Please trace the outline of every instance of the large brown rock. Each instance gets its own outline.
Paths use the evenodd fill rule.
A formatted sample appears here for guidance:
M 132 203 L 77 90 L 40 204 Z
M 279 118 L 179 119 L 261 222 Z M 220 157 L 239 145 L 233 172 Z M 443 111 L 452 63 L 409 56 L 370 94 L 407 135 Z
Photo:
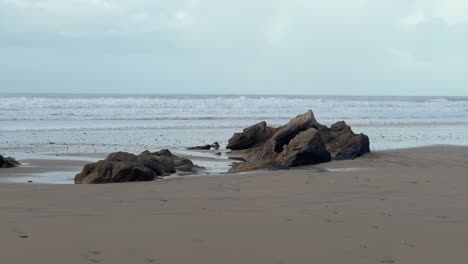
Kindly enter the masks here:
M 267 126 L 267 123 L 263 121 L 259 123 L 245 129 L 240 133 L 236 133 L 230 138 L 228 142 L 227 149 L 236 150 L 243 150 L 252 148 L 260 146 L 264 144 L 274 133 L 276 129 Z
M 301 132 L 307 130 L 311 128 L 319 129 L 325 126 L 318 123 L 313 115 L 312 111 L 309 111 L 304 114 L 299 115 L 295 118 L 290 121 L 287 125 L 277 128 L 275 132 L 259 150 L 254 150 L 250 152 L 247 156 L 247 161 L 258 162 L 261 160 L 276 160 L 280 154 L 289 143 L 293 139 Z
M 20 163 L 13 158 L 9 157 L 4 157 L 0 155 L 0 168 L 9 168 L 16 167 L 20 165 Z
M 323 129 L 321 132 L 322 137 L 325 142 L 327 149 L 331 154 L 333 159 L 353 159 L 361 156 L 366 153 L 370 153 L 370 145 L 368 136 L 361 134 L 355 134 L 351 129 L 344 121 L 341 121 L 336 123 L 329 128 Z
M 147 181 L 151 181 L 155 179 L 157 175 L 154 171 L 147 167 L 135 162 L 123 162 L 107 160 L 103 160 L 96 163 L 86 165 L 82 172 L 75 177 L 75 183 L 80 184 L 91 184 L 114 183 L 124 182 Z
M 80 184 L 90 184 L 113 183 L 123 182 L 146 181 L 151 181 L 161 176 L 166 176 L 176 172 L 178 168 L 182 172 L 194 172 L 194 165 L 190 160 L 180 158 L 174 155 L 167 150 L 162 150 L 164 151 L 152 153 L 148 151 L 144 151 L 139 155 L 123 152 L 118 152 L 110 154 L 106 159 L 94 163 L 88 164 L 83 168 L 82 172 L 76 175 L 75 179 L 75 183 Z
M 308 110 L 306 113 L 299 115 L 284 126 L 280 127 L 272 137 L 270 141 L 274 142 L 274 151 L 278 153 L 282 152 L 285 146 L 295 137 L 301 132 L 306 130 L 310 128 L 321 129 L 326 127 L 316 121 L 315 117 L 312 111 Z
M 247 153 L 245 162 L 236 164 L 231 168 L 230 172 L 237 172 L 261 169 L 271 169 L 284 168 L 316 164 L 330 161 L 332 159 L 350 159 L 358 157 L 370 151 L 368 138 L 365 134 L 356 135 L 345 122 L 338 122 L 329 128 L 317 122 L 311 110 L 298 116 L 285 125 L 276 129 L 272 128 L 262 137 L 259 135 L 255 134 L 256 137 L 266 139 L 264 142 L 256 140 L 249 139 L 245 129 L 243 133 L 236 134 L 231 138 L 230 144 L 236 147 L 244 147 L 250 144 L 232 144 L 240 141 L 241 136 L 246 137 L 241 141 L 249 143 L 256 142 L 255 147 L 250 148 Z M 260 123 L 247 129 L 252 129 L 257 126 L 264 126 Z
M 150 152 L 149 151 L 145 151 L 138 156 L 138 162 L 142 164 L 142 165 L 151 169 L 155 172 L 157 176 L 164 176 L 168 173 L 167 170 L 171 170 L 169 172 L 170 174 L 173 170 L 172 167 L 169 169 L 167 169 L 166 165 L 162 162 L 160 158 L 154 155 Z
M 195 167 L 196 167 L 190 159 L 179 157 L 170 152 L 167 148 L 162 150 L 151 154 L 158 156 L 160 161 L 167 167 L 169 168 L 169 173 L 173 173 L 177 171 L 178 170 L 184 172 L 196 172 Z M 167 159 L 170 158 L 170 160 Z
M 309 128 L 308 130 L 301 132 L 291 140 L 284 150 L 279 156 L 277 160 L 283 165 L 289 167 L 293 167 L 307 165 L 317 164 L 327 162 L 331 160 L 331 155 L 327 150 L 325 145 L 320 135 L 318 130 L 314 128 Z

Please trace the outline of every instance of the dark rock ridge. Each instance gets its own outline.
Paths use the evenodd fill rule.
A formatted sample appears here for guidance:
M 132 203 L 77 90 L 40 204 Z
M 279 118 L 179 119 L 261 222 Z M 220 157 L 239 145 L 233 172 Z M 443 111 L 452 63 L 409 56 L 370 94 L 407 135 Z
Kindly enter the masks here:
M 242 150 L 261 146 L 272 136 L 276 130 L 275 128 L 268 127 L 266 122 L 264 121 L 247 128 L 241 133 L 236 133 L 230 138 L 228 143 L 227 148 L 233 150 Z
M 16 167 L 20 165 L 20 163 L 13 158 L 11 157 L 3 157 L 1 154 L 0 156 L 0 168 L 9 168 Z
M 180 158 L 166 149 L 156 152 L 145 151 L 138 155 L 124 152 L 118 152 L 110 154 L 106 159 L 93 163 L 85 165 L 81 173 L 75 175 L 75 184 L 92 184 L 115 183 L 124 182 L 151 181 L 166 176 L 170 175 L 178 171 L 185 172 L 195 172 L 193 162 L 187 159 Z
M 218 142 L 215 142 L 210 145 L 209 144 L 201 146 L 189 147 L 188 146 L 187 150 L 208 150 L 213 149 L 217 150 L 221 147 L 220 146 Z
M 366 153 L 370 152 L 368 136 L 361 134 L 355 134 L 351 129 L 344 121 L 338 122 L 329 128 L 317 122 L 311 110 L 293 119 L 287 124 L 278 128 L 268 127 L 265 121 L 245 129 L 242 133 L 236 133 L 229 141 L 227 148 L 233 150 L 240 150 L 247 151 L 246 160 L 245 162 L 234 164 L 229 172 L 238 172 L 262 169 L 285 169 L 292 167 L 322 163 L 331 161 L 333 159 L 353 159 L 361 156 Z

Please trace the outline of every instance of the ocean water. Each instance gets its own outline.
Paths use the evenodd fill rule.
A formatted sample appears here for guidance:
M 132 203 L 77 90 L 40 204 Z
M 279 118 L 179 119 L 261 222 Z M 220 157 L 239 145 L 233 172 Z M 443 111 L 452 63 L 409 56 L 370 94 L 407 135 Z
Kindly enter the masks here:
M 173 147 L 182 149 L 187 146 L 209 143 L 217 141 L 225 145 L 230 135 L 262 120 L 273 126 L 282 125 L 292 118 L 310 109 L 314 112 L 319 122 L 329 125 L 341 119 L 350 124 L 355 132 L 369 134 L 371 141 L 371 146 L 374 150 L 438 144 L 453 144 L 468 145 L 468 97 L 377 97 L 355 96 L 290 96 L 260 95 L 252 96 L 224 95 L 22 95 L 0 96 L 0 153 L 16 153 L 28 151 L 49 153 L 58 152 L 106 152 L 116 150 L 138 151 L 145 148 Z

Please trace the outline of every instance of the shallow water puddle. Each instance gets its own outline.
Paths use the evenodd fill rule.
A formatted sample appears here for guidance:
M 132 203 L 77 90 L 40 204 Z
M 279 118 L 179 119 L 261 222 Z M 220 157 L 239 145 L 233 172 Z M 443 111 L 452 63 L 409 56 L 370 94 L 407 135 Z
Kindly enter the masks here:
M 35 173 L 33 175 L 25 176 L 21 176 L 21 175 L 9 177 L 0 178 L 0 183 L 30 183 L 53 184 L 74 184 L 74 173 L 56 171 L 58 172 Z
M 323 169 L 329 172 L 342 172 L 359 171 L 370 170 L 370 168 L 325 168 Z

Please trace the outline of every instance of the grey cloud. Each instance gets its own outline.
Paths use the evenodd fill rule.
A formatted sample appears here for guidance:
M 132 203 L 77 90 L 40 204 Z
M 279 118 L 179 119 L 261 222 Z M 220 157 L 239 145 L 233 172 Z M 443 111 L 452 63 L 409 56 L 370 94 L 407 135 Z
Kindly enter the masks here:
M 76 92 L 220 93 L 392 94 L 466 94 L 466 82 L 463 71 L 468 65 L 468 23 L 462 22 L 454 24 L 447 18 L 435 11 L 442 1 L 425 1 L 315 0 L 269 1 L 265 0 L 245 1 L 216 1 L 212 0 L 156 1 L 103 1 L 73 0 L 69 6 L 58 0 L 37 2 L 29 1 L 0 0 L 0 89 L 27 91 L 57 92 L 66 90 Z M 420 10 L 425 14 L 424 20 L 412 26 L 403 25 L 402 20 Z

